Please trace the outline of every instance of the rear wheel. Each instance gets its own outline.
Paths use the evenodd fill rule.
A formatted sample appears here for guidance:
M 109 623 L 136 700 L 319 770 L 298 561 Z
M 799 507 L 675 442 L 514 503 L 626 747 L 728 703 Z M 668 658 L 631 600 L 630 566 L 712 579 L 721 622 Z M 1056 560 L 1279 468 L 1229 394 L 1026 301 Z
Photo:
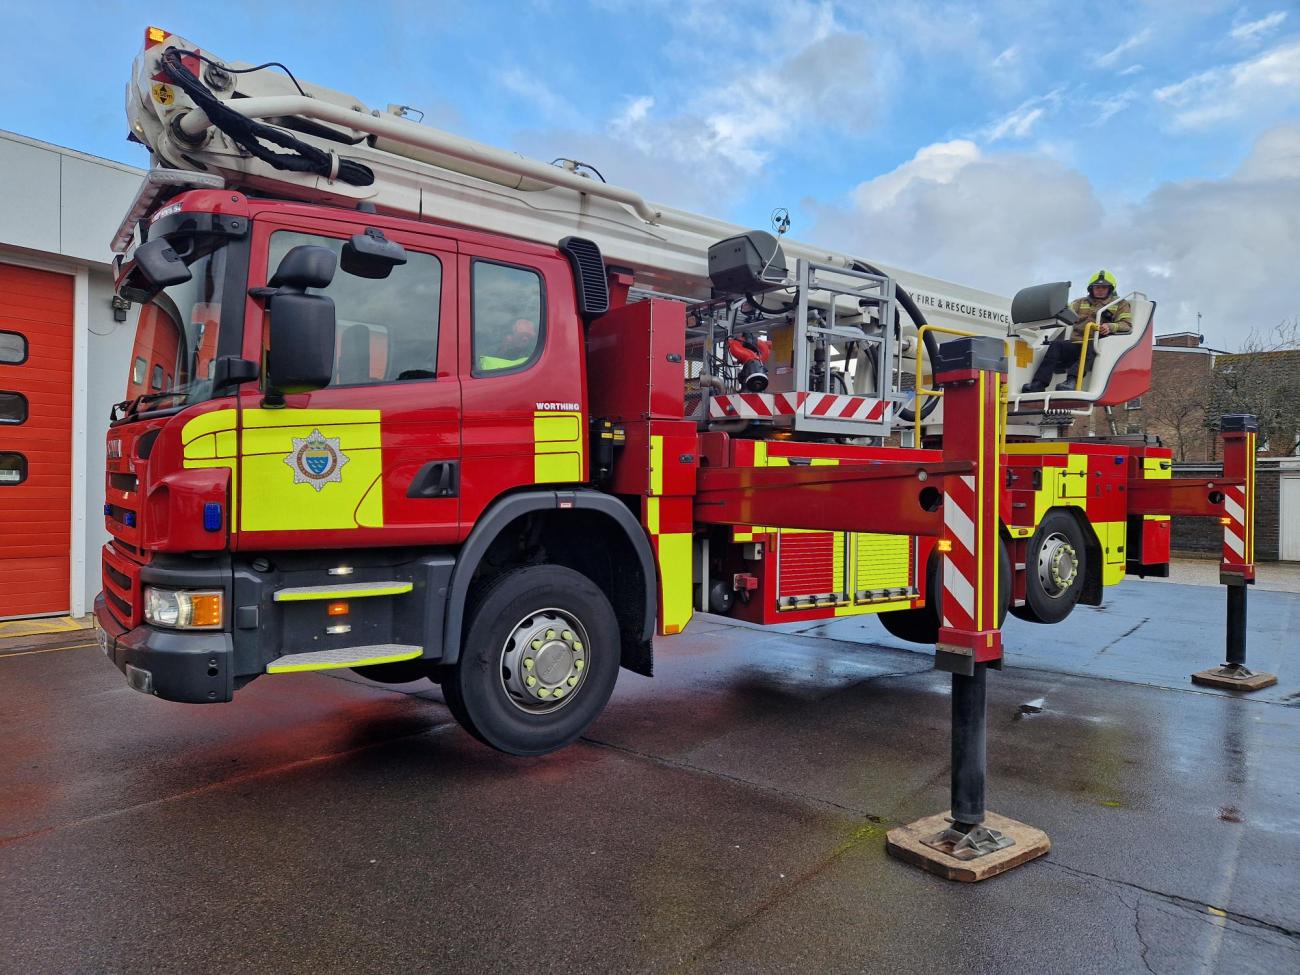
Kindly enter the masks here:
M 889 633 L 899 639 L 914 643 L 933 644 L 937 642 L 941 615 L 942 586 L 939 575 L 939 554 L 933 550 L 927 563 L 925 605 L 921 608 L 876 614 L 882 624 Z M 1003 623 L 1010 608 L 1012 571 L 1010 556 L 1005 542 L 999 541 L 999 627 Z
M 474 737 L 495 748 L 514 755 L 539 755 L 564 747 L 578 738 L 600 713 L 612 692 L 621 662 L 618 622 L 607 598 L 591 580 L 575 571 L 560 566 L 531 566 L 512 570 L 490 583 L 472 602 L 459 661 L 440 670 L 443 691 L 453 715 Z
M 1087 574 L 1086 547 L 1083 532 L 1075 518 L 1063 511 L 1057 510 L 1047 513 L 1028 545 L 1026 564 L 1026 605 L 1012 609 L 1015 616 L 1026 621 L 1049 624 L 1063 621 L 1077 605 Z

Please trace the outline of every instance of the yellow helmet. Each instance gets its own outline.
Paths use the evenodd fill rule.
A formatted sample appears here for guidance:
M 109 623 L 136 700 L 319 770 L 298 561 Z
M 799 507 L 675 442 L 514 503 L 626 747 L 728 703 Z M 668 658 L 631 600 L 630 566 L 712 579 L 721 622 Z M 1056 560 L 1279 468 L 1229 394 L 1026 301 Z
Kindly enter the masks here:
M 1114 276 L 1107 270 L 1101 268 L 1089 282 L 1088 287 L 1090 289 L 1094 286 L 1100 284 L 1107 284 L 1111 289 L 1112 294 L 1117 293 L 1117 285 Z

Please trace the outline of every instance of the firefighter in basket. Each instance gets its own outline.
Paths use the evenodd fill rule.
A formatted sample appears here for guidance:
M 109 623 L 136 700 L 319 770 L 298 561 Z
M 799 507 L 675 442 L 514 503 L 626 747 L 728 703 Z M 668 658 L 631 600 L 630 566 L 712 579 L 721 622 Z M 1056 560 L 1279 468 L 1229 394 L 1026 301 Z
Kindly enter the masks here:
M 1096 343 L 1107 336 L 1114 334 L 1126 334 L 1132 331 L 1132 312 L 1129 302 L 1123 299 L 1115 300 L 1116 284 L 1114 276 L 1102 268 L 1089 282 L 1087 295 L 1071 302 L 1070 308 L 1078 317 L 1068 336 L 1053 340 L 1048 346 L 1030 382 L 1023 386 L 1022 393 L 1040 393 L 1046 390 L 1055 374 L 1064 373 L 1066 377 L 1055 389 L 1062 391 L 1073 391 L 1077 389 L 1076 376 L 1087 324 L 1094 322 L 1098 324 L 1089 338 L 1085 364 L 1085 377 L 1090 370 L 1096 355 Z

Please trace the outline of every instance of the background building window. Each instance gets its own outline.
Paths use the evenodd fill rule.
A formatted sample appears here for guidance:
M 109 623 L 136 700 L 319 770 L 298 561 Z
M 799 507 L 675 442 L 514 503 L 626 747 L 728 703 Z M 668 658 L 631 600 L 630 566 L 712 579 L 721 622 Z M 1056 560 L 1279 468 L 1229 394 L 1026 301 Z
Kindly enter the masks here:
M 11 365 L 20 364 L 26 361 L 28 352 L 27 339 L 21 333 L 0 330 L 0 364 Z
M 1128 410 L 1136 410 L 1142 408 L 1142 397 L 1139 396 L 1126 402 L 1125 407 Z
M 28 402 L 25 396 L 16 392 L 0 391 L 0 424 L 22 424 L 28 419 Z
M 27 461 L 24 455 L 14 452 L 0 452 L 0 487 L 21 484 L 27 477 Z

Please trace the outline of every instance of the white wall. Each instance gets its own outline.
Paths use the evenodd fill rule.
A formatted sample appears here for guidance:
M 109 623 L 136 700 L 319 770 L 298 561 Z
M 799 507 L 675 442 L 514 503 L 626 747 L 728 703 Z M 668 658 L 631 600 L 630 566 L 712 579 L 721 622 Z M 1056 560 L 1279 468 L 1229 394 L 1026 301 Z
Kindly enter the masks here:
M 100 550 L 110 537 L 103 526 L 105 446 L 110 407 L 125 398 L 138 306 L 133 305 L 125 322 L 114 322 L 110 301 L 113 294 L 113 277 L 107 270 L 95 269 L 89 273 L 87 330 L 86 407 L 86 468 L 88 472 L 86 496 L 86 611 L 102 587 L 100 579 Z
M 142 180 L 142 170 L 36 141 L 0 130 L 0 173 L 5 175 L 0 187 L 0 243 L 30 251 L 104 265 L 111 263 L 110 241 Z

